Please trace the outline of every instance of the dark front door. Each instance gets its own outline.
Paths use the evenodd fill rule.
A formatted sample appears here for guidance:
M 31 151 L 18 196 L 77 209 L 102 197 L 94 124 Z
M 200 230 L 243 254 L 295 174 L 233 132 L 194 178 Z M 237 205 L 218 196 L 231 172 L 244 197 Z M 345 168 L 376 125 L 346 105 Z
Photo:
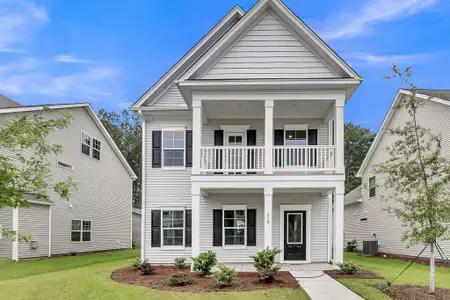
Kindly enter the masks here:
M 284 260 L 289 261 L 299 261 L 306 260 L 306 211 L 286 211 L 284 214 Z

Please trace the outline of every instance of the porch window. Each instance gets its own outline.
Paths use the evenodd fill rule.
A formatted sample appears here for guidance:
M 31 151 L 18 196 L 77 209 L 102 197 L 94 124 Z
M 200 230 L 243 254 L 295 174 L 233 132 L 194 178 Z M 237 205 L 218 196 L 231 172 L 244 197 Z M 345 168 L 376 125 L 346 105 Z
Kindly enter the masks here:
M 371 198 L 376 196 L 376 179 L 374 175 L 373 177 L 369 178 L 369 197 Z
M 286 130 L 285 139 L 285 145 L 296 146 L 307 145 L 307 131 L 305 130 Z
M 237 245 L 246 246 L 246 222 L 247 224 L 246 215 L 246 209 L 243 209 L 236 207 L 236 209 L 226 207 L 223 211 L 223 221 L 224 227 L 223 225 L 224 234 L 223 232 L 224 240 L 224 245 Z
M 163 246 L 184 246 L 184 232 L 185 228 L 184 215 L 184 210 L 175 210 L 167 211 L 162 210 L 162 231 L 163 239 L 162 237 Z
M 185 154 L 184 156 L 185 146 L 185 130 L 163 130 L 163 157 L 164 167 L 184 167 L 184 160 Z

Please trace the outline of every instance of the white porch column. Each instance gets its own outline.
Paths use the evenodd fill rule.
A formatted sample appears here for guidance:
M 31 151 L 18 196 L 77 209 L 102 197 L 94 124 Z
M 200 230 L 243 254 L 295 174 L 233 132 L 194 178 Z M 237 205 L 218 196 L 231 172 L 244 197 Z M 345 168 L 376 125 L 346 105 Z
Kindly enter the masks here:
M 344 166 L 344 109 L 345 99 L 343 95 L 341 98 L 336 99 L 335 114 L 335 136 L 336 158 L 335 162 L 336 164 L 336 172 L 343 175 L 345 171 Z
M 344 248 L 344 182 L 342 185 L 336 188 L 334 198 L 334 215 L 333 219 L 334 223 L 334 237 L 333 254 L 334 252 L 333 263 L 335 264 L 339 262 L 343 262 Z
M 193 186 L 191 195 L 192 199 L 192 244 L 191 249 L 192 253 L 192 257 L 197 257 L 200 253 L 200 231 L 201 227 L 200 223 L 201 217 L 200 211 L 201 207 L 201 195 L 200 188 Z
M 18 261 L 19 251 L 19 244 L 18 240 L 19 236 L 19 208 L 13 208 L 13 219 L 12 230 L 15 231 L 15 235 L 14 240 L 12 243 L 12 260 L 14 261 Z
M 193 112 L 193 155 L 192 170 L 192 174 L 200 174 L 201 153 L 202 137 L 202 100 L 193 100 L 192 106 Z
M 271 249 L 273 247 L 272 238 L 272 222 L 273 218 L 272 214 L 273 204 L 273 188 L 271 187 L 265 187 L 264 190 L 264 248 L 268 248 L 267 247 Z
M 272 161 L 273 155 L 273 114 L 274 100 L 265 100 L 265 163 L 264 174 L 273 174 L 273 165 Z

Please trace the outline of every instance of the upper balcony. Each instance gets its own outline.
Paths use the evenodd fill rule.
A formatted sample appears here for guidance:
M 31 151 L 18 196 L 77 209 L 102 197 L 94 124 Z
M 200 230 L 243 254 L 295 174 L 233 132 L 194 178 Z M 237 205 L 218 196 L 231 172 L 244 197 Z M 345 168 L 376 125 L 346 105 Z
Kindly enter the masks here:
M 197 175 L 255 175 L 321 173 L 344 174 L 343 159 L 343 102 L 337 99 L 309 100 L 253 100 L 225 101 L 209 100 L 193 101 L 193 163 L 192 174 Z

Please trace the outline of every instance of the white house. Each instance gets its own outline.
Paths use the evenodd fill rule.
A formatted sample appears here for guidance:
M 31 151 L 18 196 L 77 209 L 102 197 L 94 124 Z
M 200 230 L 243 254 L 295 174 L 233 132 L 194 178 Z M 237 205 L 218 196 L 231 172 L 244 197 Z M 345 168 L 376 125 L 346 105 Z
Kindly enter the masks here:
M 137 177 L 88 103 L 75 104 L 48 105 L 49 111 L 43 112 L 44 118 L 61 118 L 67 111 L 72 117 L 70 124 L 67 128 L 53 132 L 47 137 L 50 143 L 62 145 L 62 153 L 48 156 L 48 161 L 51 165 L 52 177 L 54 181 L 66 180 L 70 175 L 78 186 L 73 190 L 69 201 L 63 200 L 53 191 L 49 191 L 50 201 L 39 201 L 32 195 L 25 195 L 30 203 L 30 208 L 0 208 L 0 228 L 11 229 L 23 234 L 31 235 L 33 243 L 19 243 L 8 238 L 0 238 L 0 257 L 7 257 L 14 260 L 64 254 L 75 252 L 88 252 L 131 248 L 132 238 L 132 181 Z M 0 97 L 0 127 L 25 114 L 29 115 L 42 112 L 43 106 L 22 106 Z M 8 155 L 8 149 L 0 149 L 0 153 Z
M 261 0 L 246 13 L 237 5 L 133 105 L 132 109 L 144 117 L 143 148 L 142 243 L 142 258 L 154 263 L 171 263 L 175 257 L 194 257 L 207 250 L 216 251 L 219 260 L 226 262 L 250 262 L 250 256 L 266 247 L 276 247 L 282 250 L 279 261 L 293 263 L 343 261 L 344 183 L 344 107 L 362 80 L 331 48 L 279 0 Z
M 385 118 L 375 139 L 362 164 L 358 174 L 362 179 L 362 185 L 345 196 L 345 241 L 357 239 L 358 250 L 362 248 L 362 240 L 378 240 L 380 252 L 400 255 L 415 256 L 423 249 L 423 245 L 407 247 L 407 243 L 401 240 L 403 234 L 408 228 L 402 226 L 401 222 L 394 214 L 387 211 L 387 207 L 399 207 L 400 204 L 390 197 L 395 192 L 384 185 L 385 178 L 384 174 L 376 174 L 374 167 L 388 159 L 390 154 L 385 149 L 395 142 L 396 137 L 388 134 L 386 130 L 404 126 L 406 122 L 412 120 L 405 108 L 399 109 L 398 105 L 403 97 L 408 97 L 412 95 L 411 91 L 401 89 L 397 94 Z M 417 119 L 420 126 L 430 129 L 433 134 L 440 135 L 442 139 L 442 154 L 450 160 L 450 90 L 416 90 L 416 96 L 425 99 L 424 106 L 418 109 Z M 441 241 L 440 244 L 446 255 L 450 257 L 450 241 Z M 425 251 L 422 256 L 429 257 L 429 252 Z

